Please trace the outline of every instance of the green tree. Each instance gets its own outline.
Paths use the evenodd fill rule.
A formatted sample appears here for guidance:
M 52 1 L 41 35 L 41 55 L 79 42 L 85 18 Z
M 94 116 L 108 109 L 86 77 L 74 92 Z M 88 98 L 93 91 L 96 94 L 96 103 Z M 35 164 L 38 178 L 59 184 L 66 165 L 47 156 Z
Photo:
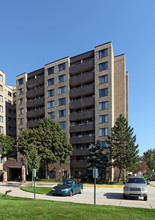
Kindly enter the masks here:
M 142 156 L 143 160 L 144 161 L 145 161 L 147 165 L 150 170 L 150 174 L 154 169 L 155 172 L 155 149 L 151 149 L 147 150 L 147 151 L 143 153 L 143 158 Z
M 4 157 L 12 156 L 14 143 L 14 139 L 9 136 L 2 134 L 0 134 L 0 144 L 1 148 L 0 153 L 1 154 L 3 158 Z
M 69 155 L 70 156 L 72 152 L 72 147 L 69 143 L 59 124 L 52 120 L 50 119 L 46 118 L 42 120 L 41 119 L 39 126 L 39 128 L 33 129 L 24 129 L 21 133 L 17 141 L 18 143 L 18 149 L 21 154 L 26 155 L 27 153 L 29 144 L 32 143 L 37 147 L 38 153 L 41 158 L 41 160 L 44 164 L 45 172 L 45 178 L 47 178 L 48 170 L 48 163 L 56 163 L 59 159 L 61 163 L 65 163 Z
M 29 145 L 28 146 L 28 152 L 27 150 L 25 157 L 26 155 L 29 170 L 32 171 L 32 169 L 36 169 L 36 171 L 38 171 L 40 167 L 40 159 L 41 159 L 39 155 L 38 156 L 38 151 L 35 145 L 33 143 Z
M 126 118 L 121 114 L 117 119 L 115 124 L 111 131 L 111 136 L 108 136 L 107 141 L 109 147 L 110 153 L 111 165 L 113 165 L 115 167 L 119 168 L 119 172 L 118 181 L 122 180 L 121 179 L 122 172 L 125 168 L 126 171 L 132 171 L 137 167 L 139 159 L 138 152 L 139 152 L 138 147 L 138 145 L 136 145 L 136 135 L 134 135 L 133 128 L 130 127 Z
M 94 167 L 98 168 L 98 173 L 101 179 L 104 178 L 105 178 L 106 170 L 106 168 L 108 160 L 107 154 L 103 154 L 103 148 L 100 141 L 99 142 L 98 140 L 96 145 L 91 145 L 91 148 L 89 150 L 90 154 L 87 158 L 87 165 L 88 171 L 91 171 L 91 175 L 92 175 L 92 171 Z

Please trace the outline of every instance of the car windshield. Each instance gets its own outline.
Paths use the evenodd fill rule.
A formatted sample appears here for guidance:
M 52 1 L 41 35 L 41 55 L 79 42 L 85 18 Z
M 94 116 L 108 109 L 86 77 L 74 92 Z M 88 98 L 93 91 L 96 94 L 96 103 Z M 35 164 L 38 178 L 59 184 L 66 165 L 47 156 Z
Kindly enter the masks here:
M 64 180 L 63 183 L 63 185 L 72 185 L 73 183 L 73 181 L 71 180 Z
M 145 183 L 145 180 L 142 178 L 129 178 L 127 181 L 127 183 L 143 183 L 141 184 Z

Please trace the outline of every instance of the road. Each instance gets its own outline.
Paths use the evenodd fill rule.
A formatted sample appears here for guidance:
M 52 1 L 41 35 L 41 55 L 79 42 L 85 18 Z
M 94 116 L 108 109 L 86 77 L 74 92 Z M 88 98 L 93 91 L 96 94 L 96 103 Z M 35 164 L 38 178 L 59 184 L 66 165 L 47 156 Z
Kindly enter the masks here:
M 96 190 L 96 204 L 99 205 L 109 205 L 118 206 L 133 207 L 144 208 L 155 209 L 155 187 L 149 187 L 148 190 L 148 201 L 145 201 L 136 199 L 132 199 L 124 200 L 123 197 L 123 190 L 122 188 L 104 187 L 97 187 Z M 84 187 L 83 193 L 82 194 L 78 194 L 71 197 L 67 196 L 68 197 L 60 196 L 56 196 L 46 195 L 36 194 L 36 199 L 48 200 L 59 201 L 71 202 L 78 203 L 94 204 L 94 188 L 92 187 Z M 20 190 L 20 188 L 16 186 L 0 186 L 0 193 L 5 193 L 6 190 L 12 190 L 12 192 L 8 195 L 14 196 L 28 198 L 34 198 L 34 197 L 33 193 L 23 192 L 25 191 Z

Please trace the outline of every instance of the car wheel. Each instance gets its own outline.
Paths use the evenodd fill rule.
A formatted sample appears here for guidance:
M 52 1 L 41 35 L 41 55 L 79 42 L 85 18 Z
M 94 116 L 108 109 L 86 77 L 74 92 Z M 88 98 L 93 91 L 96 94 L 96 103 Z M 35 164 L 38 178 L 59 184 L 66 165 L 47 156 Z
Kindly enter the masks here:
M 79 194 L 82 194 L 83 190 L 84 189 L 80 188 Z
M 125 196 L 123 193 L 123 198 L 126 199 L 128 198 L 126 194 Z
M 144 201 L 147 201 L 147 196 L 144 196 Z
M 69 196 L 71 197 L 73 194 L 72 190 L 71 189 Z

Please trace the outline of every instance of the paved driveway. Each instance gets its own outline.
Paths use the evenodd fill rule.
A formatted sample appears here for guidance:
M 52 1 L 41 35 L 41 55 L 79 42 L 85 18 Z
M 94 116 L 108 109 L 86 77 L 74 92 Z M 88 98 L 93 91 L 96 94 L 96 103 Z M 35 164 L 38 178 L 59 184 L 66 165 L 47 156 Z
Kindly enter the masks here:
M 123 189 L 121 188 L 97 187 L 96 192 L 96 204 L 99 205 L 106 205 L 123 206 L 130 207 L 147 208 L 151 208 L 155 209 L 155 187 L 149 187 L 148 190 L 148 201 L 146 201 L 135 199 L 124 200 L 123 197 Z M 78 194 L 71 197 L 67 196 L 67 197 L 62 196 L 58 196 L 44 195 L 36 194 L 36 199 L 48 200 L 61 201 L 72 202 L 77 203 L 81 203 L 94 204 L 94 188 L 92 187 L 84 187 L 84 190 L 82 194 Z M 34 197 L 33 193 L 30 193 L 22 191 L 19 187 L 0 186 L 0 193 L 4 193 L 7 190 L 11 189 L 12 191 L 9 195 L 13 196 L 29 198 L 34 198 Z

